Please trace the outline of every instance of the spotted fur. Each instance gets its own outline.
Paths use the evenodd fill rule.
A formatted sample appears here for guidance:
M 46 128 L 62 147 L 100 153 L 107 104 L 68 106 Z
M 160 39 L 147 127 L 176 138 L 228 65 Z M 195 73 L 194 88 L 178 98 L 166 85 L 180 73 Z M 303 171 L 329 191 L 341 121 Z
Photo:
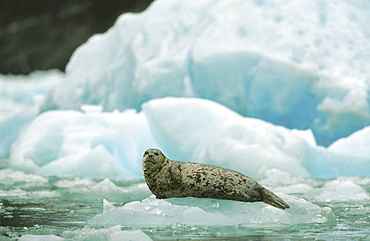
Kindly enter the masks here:
M 222 199 L 249 202 L 253 202 L 262 201 L 278 208 L 286 209 L 290 206 L 273 193 L 262 186 L 252 179 L 238 172 L 232 170 L 210 165 L 189 162 L 175 161 L 168 159 L 159 149 L 148 149 L 144 154 L 142 161 L 144 176 L 147 184 L 152 193 L 159 199 L 189 197 Z

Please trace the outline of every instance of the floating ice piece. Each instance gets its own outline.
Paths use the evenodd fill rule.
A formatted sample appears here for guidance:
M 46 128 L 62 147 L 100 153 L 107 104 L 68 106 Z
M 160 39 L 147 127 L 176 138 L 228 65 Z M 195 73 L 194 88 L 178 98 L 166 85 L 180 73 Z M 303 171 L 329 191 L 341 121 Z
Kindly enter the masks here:
M 46 178 L 33 174 L 27 174 L 23 172 L 9 169 L 3 169 L 1 170 L 0 171 L 0 183 L 6 185 L 15 185 L 24 187 L 31 186 L 40 186 L 44 185 L 49 182 Z
M 61 188 L 67 188 L 66 192 L 73 198 L 98 199 L 104 198 L 113 201 L 130 202 L 128 201 L 140 200 L 150 195 L 150 192 L 146 184 L 147 183 L 142 183 L 134 184 L 130 186 L 126 187 L 120 187 L 116 186 L 113 182 L 106 178 L 102 181 L 98 183 L 88 179 L 76 178 L 72 180 L 64 180 L 58 181 L 55 185 Z
M 187 198 L 160 200 L 155 198 L 153 195 L 141 201 L 130 202 L 121 207 L 113 208 L 106 200 L 104 203 L 104 212 L 87 221 L 89 224 L 110 226 L 119 224 L 129 227 L 158 227 L 169 226 L 173 224 L 178 223 L 185 225 L 200 225 L 204 226 L 219 225 L 233 225 L 253 223 L 281 223 L 286 224 L 331 222 L 335 220 L 335 216 L 332 210 L 327 207 L 321 208 L 300 198 L 295 197 L 278 193 L 291 207 L 289 210 L 280 210 L 262 203 L 248 203 L 224 200 L 207 199 Z
M 27 194 L 27 192 L 23 190 L 16 188 L 18 189 L 6 190 L 0 190 L 0 197 L 13 197 L 26 198 Z
M 79 230 L 68 232 L 74 235 L 74 239 L 79 240 L 99 240 L 120 241 L 133 240 L 148 241 L 152 240 L 150 237 L 140 230 L 127 230 L 121 231 L 121 225 L 117 225 L 112 227 L 100 229 L 91 228 L 90 226 L 86 226 L 80 230 Z
M 20 189 L 16 188 L 18 189 L 6 190 L 0 190 L 0 197 L 8 197 L 27 198 L 35 199 L 42 198 L 52 198 L 61 196 L 61 194 L 59 192 L 55 191 L 27 191 Z
M 33 235 L 27 234 L 22 236 L 17 240 L 22 241 L 60 241 L 65 240 L 64 238 L 54 235 Z
M 266 171 L 266 179 L 261 180 L 260 183 L 263 185 L 268 187 L 268 189 L 275 191 L 273 192 L 294 193 L 306 193 L 314 189 L 313 188 L 313 187 L 307 183 L 305 183 L 305 179 L 301 177 L 293 176 L 289 173 L 281 171 L 277 169 L 270 169 Z
M 66 179 L 60 180 L 55 183 L 55 187 L 56 186 L 60 188 L 68 188 L 74 191 L 75 189 L 75 192 L 85 190 L 83 189 L 89 188 L 94 185 L 96 185 L 96 182 L 92 181 L 93 180 L 86 178 L 82 178 L 76 177 L 72 179 Z
M 312 190 L 311 192 L 307 193 L 307 197 L 314 200 L 324 202 L 332 202 L 339 201 L 343 202 L 352 201 L 362 201 L 370 199 L 370 195 L 361 187 L 350 180 L 344 180 L 338 179 L 340 180 L 334 180 L 327 183 L 321 188 Z

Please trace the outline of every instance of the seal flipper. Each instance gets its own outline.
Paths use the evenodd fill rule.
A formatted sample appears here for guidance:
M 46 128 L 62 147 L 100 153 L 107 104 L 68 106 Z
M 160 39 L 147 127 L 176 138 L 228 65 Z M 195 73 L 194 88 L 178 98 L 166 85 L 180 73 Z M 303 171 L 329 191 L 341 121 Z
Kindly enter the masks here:
M 263 187 L 260 188 L 259 191 L 262 196 L 262 201 L 273 206 L 284 210 L 290 208 L 290 206 L 286 203 L 279 197 L 269 190 Z

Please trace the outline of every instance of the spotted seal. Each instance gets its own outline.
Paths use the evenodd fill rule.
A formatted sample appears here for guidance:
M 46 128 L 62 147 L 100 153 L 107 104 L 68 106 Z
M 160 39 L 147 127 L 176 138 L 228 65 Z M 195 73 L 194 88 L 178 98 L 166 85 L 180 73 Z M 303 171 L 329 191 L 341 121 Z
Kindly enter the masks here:
M 148 186 L 151 191 L 158 199 L 190 197 L 203 198 L 209 198 L 231 200 L 247 202 L 256 202 L 261 201 L 281 209 L 286 209 L 290 207 L 282 199 L 252 179 L 238 172 L 232 170 L 210 165 L 188 162 L 169 160 L 159 149 L 149 149 L 143 154 L 142 165 L 145 179 Z

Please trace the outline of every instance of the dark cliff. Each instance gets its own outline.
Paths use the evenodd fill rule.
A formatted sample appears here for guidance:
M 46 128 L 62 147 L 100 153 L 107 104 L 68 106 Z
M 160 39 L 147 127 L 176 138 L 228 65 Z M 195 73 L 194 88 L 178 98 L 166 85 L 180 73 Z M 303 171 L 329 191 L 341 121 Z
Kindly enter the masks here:
M 118 16 L 125 12 L 139 12 L 144 10 L 154 0 L 40 0 L 0 0 L 0 73 L 5 74 L 27 74 L 35 70 L 46 70 L 56 68 L 64 71 L 66 65 L 73 51 L 95 33 L 102 33 L 109 29 L 114 23 Z

